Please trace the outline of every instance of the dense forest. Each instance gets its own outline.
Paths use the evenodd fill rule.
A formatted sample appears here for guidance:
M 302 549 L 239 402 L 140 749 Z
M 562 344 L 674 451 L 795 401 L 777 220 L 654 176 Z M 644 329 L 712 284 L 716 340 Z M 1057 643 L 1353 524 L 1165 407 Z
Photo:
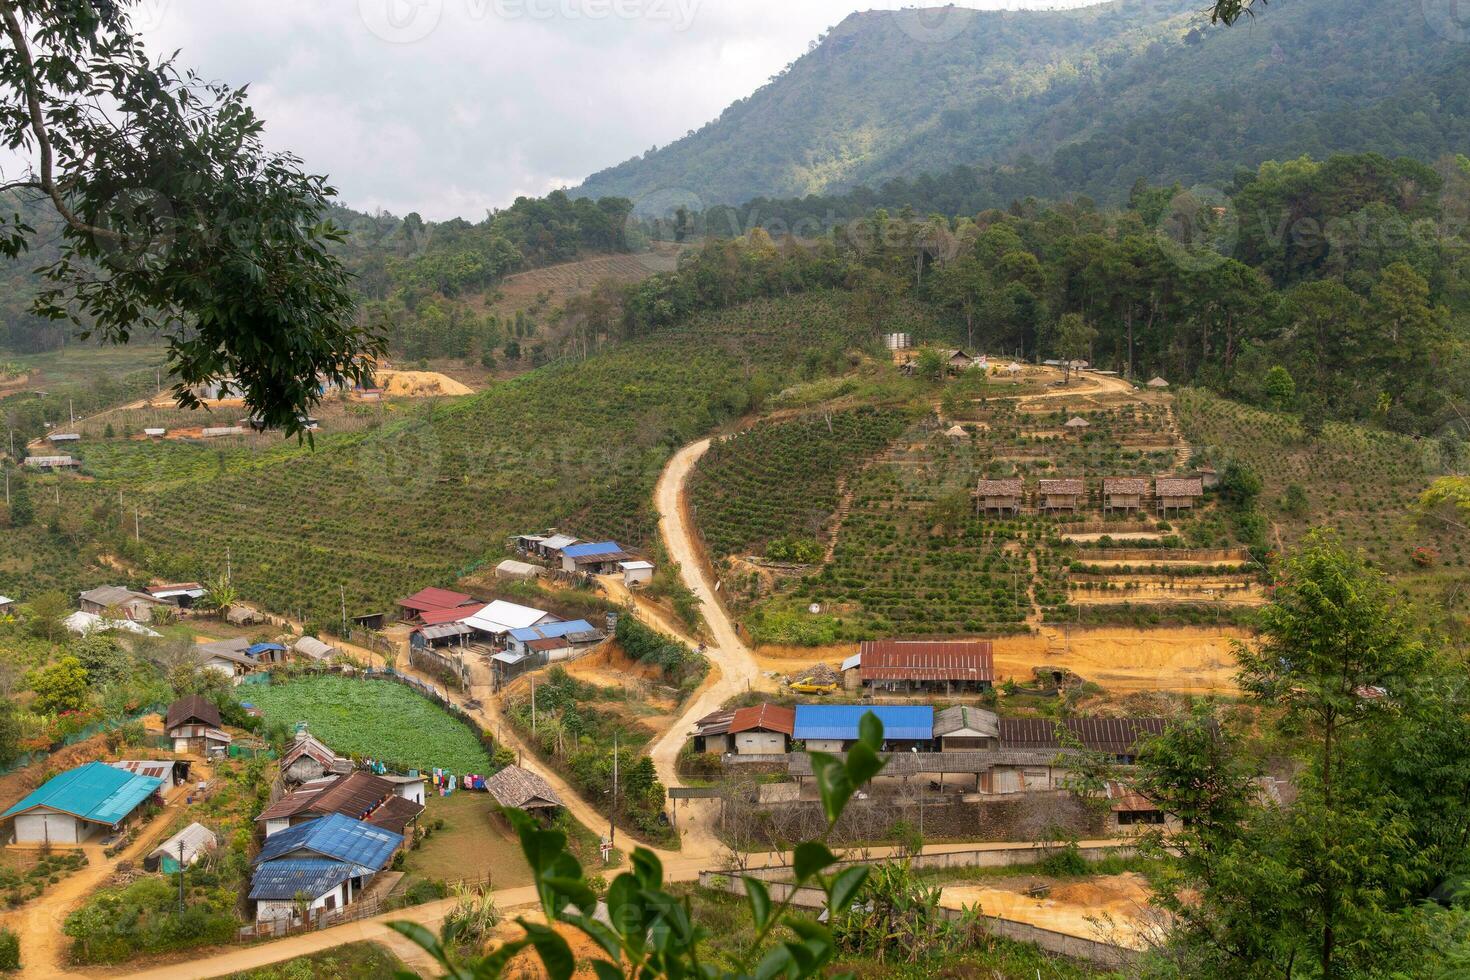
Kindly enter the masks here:
M 1229 184 L 1235 168 L 1293 156 L 1369 151 L 1428 160 L 1462 149 L 1470 132 L 1470 52 L 1417 10 L 1389 0 L 1273 0 L 1235 30 L 1209 24 L 1202 3 L 1121 1 L 1068 11 L 873 11 L 851 15 L 771 82 L 686 138 L 589 177 L 577 193 L 641 197 L 678 188 L 712 205 L 867 188 L 847 211 L 849 217 L 878 205 L 957 214 L 1005 205 L 1015 197 L 1084 194 L 1107 203 L 1122 203 L 1133 181 Z M 940 181 L 948 198 L 928 197 L 927 175 L 949 174 L 958 163 L 966 170 Z
M 1084 201 L 1046 205 L 1030 200 L 956 219 L 877 210 L 819 239 L 774 238 L 760 228 L 738 239 L 711 239 L 674 274 L 657 276 L 628 288 L 599 322 L 611 336 L 634 336 L 678 322 L 695 311 L 811 288 L 848 287 L 876 308 L 906 294 L 948 311 L 956 338 L 981 349 L 1026 358 L 1082 358 L 1142 380 L 1159 373 L 1172 382 L 1203 384 L 1234 398 L 1302 411 L 1306 419 L 1373 419 L 1399 432 L 1433 432 L 1462 417 L 1455 405 L 1470 396 L 1470 265 L 1464 222 L 1470 197 L 1470 159 L 1449 157 L 1435 166 L 1366 154 L 1265 163 L 1256 171 L 1239 173 L 1228 195 L 1216 197 L 1138 182 L 1123 209 L 1106 210 Z

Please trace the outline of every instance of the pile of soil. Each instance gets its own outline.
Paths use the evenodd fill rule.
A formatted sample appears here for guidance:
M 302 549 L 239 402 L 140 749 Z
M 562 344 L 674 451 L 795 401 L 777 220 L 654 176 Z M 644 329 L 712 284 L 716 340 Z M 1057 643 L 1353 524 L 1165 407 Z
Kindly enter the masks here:
M 387 395 L 394 397 L 433 397 L 466 395 L 474 393 L 471 388 L 445 375 L 435 372 L 384 370 L 377 373 L 377 379 Z

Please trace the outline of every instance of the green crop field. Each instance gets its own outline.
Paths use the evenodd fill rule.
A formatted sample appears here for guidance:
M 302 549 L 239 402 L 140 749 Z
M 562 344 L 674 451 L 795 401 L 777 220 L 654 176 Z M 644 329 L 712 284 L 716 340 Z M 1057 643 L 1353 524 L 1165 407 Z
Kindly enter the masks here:
M 555 524 L 585 538 L 615 538 L 634 548 L 649 543 L 655 531 L 651 489 L 669 453 L 786 386 L 846 366 L 845 351 L 873 342 L 880 330 L 910 329 L 927 315 L 919 308 L 897 303 L 879 322 L 865 322 L 839 294 L 809 293 L 708 314 L 584 359 L 558 362 L 468 398 L 393 409 L 364 431 L 323 434 L 312 448 L 288 442 L 269 448 L 116 441 L 85 443 L 78 452 L 93 483 L 75 484 L 85 501 L 66 512 L 81 537 L 89 526 L 110 533 L 121 555 L 157 576 L 173 579 L 210 578 L 223 570 L 228 549 L 236 585 L 246 598 L 308 620 L 338 621 L 344 591 L 349 614 L 389 610 L 395 598 L 429 584 L 443 585 L 505 550 L 508 535 Z M 140 540 L 133 541 L 133 506 L 140 508 Z M 38 499 L 38 523 L 48 515 Z
M 906 419 L 900 412 L 863 408 L 761 424 L 715 443 L 699 463 L 690 484 L 690 493 L 710 555 L 718 557 L 760 551 L 774 538 L 820 538 L 839 503 L 839 480 L 870 456 L 882 451 L 903 429 Z
M 304 720 L 311 733 L 340 754 L 374 758 L 405 768 L 431 769 L 437 766 L 458 773 L 490 773 L 492 762 L 474 732 L 427 699 L 403 685 L 389 681 L 366 681 L 340 677 L 311 677 L 249 690 L 248 699 L 262 710 L 267 721 L 293 725 Z

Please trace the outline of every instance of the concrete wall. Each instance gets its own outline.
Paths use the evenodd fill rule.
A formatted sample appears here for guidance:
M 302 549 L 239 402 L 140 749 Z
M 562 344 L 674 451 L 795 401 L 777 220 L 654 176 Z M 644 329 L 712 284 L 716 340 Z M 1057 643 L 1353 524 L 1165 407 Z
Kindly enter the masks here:
M 736 752 L 742 755 L 750 755 L 757 754 L 762 755 L 783 753 L 786 749 L 786 736 L 778 732 L 747 731 L 735 734 Z
M 845 747 L 845 742 L 840 739 L 810 739 L 806 741 L 805 746 L 807 751 L 816 751 L 832 753 L 838 753 L 844 751 Z
M 15 817 L 14 828 L 17 843 L 42 843 L 75 844 L 83 842 L 90 835 L 91 826 L 71 815 L 43 809 L 35 809 Z

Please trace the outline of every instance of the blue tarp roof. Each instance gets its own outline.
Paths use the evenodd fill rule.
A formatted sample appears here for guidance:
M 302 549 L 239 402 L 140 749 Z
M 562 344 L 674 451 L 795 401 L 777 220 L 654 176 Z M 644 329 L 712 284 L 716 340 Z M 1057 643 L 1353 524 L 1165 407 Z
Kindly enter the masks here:
M 619 544 L 613 541 L 606 541 L 596 543 L 572 545 L 562 549 L 562 555 L 573 558 L 606 554 L 622 553 L 623 549 Z
M 251 656 L 257 656 L 267 651 L 286 652 L 286 647 L 277 643 L 258 643 L 248 647 L 245 652 Z
M 324 859 L 283 859 L 263 864 L 255 870 L 249 895 L 250 900 L 294 900 L 298 894 L 307 895 L 314 899 L 354 876 L 354 867 L 343 862 Z
M 269 835 L 256 861 L 258 865 L 298 852 L 307 852 L 354 865 L 373 873 L 385 866 L 404 839 L 401 835 L 340 814 L 331 814 Z
M 596 632 L 595 628 L 585 620 L 576 620 L 568 622 L 561 622 L 546 624 L 520 629 L 510 630 L 509 637 L 524 642 L 538 639 L 557 638 L 576 633 L 587 632 Z
M 137 806 L 154 794 L 163 783 L 162 779 L 134 774 L 101 762 L 92 762 L 55 776 L 0 815 L 1 820 L 36 807 L 44 807 L 71 814 L 82 819 L 111 826 L 126 818 Z
M 800 705 L 796 705 L 793 737 L 797 739 L 832 739 L 855 740 L 859 733 L 859 721 L 864 714 L 870 711 L 883 723 L 885 740 L 927 740 L 932 738 L 934 713 L 932 706 Z

